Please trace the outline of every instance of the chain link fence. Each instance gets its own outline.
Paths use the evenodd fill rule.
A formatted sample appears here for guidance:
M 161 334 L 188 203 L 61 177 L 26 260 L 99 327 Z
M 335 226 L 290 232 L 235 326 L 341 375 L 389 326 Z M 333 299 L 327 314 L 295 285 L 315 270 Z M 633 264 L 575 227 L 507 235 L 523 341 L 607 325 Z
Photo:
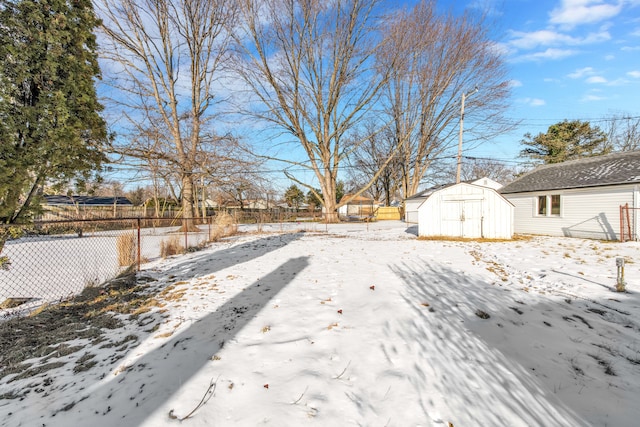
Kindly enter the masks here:
M 189 220 L 189 230 L 184 232 L 183 219 L 123 218 L 111 220 L 78 220 L 39 222 L 28 226 L 3 226 L 5 234 L 9 236 L 0 254 L 2 265 L 0 269 L 0 317 L 8 317 L 27 312 L 44 304 L 62 301 L 80 293 L 85 287 L 99 285 L 127 271 L 140 268 L 140 264 L 162 257 L 192 250 L 220 237 L 226 226 L 213 223 L 211 218 Z

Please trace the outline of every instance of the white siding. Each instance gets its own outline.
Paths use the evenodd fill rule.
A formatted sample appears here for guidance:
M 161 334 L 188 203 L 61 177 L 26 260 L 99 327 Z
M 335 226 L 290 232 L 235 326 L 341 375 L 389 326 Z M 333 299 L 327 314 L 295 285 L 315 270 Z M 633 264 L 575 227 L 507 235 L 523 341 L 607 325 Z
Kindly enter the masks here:
M 477 238 L 511 238 L 513 231 L 513 206 L 493 189 L 462 183 L 434 192 L 419 208 L 419 236 L 443 236 Z
M 629 202 L 629 206 L 634 206 L 634 185 L 620 185 L 582 189 L 573 189 L 503 195 L 515 205 L 514 229 L 515 233 L 588 238 L 606 240 L 619 240 L 620 226 L 620 206 Z M 536 210 L 538 196 L 559 194 L 561 199 L 561 208 L 559 216 L 538 216 Z
M 405 200 L 405 222 L 410 223 L 418 223 L 418 209 L 420 205 L 424 202 L 426 198 L 418 198 L 420 199 Z

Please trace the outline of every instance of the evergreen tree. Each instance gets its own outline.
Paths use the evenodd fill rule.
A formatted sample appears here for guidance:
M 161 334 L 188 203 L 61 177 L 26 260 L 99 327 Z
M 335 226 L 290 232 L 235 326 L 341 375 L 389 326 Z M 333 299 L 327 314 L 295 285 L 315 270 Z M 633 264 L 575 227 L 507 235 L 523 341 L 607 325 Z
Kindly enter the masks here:
M 305 198 L 304 194 L 300 188 L 293 184 L 285 191 L 284 198 L 287 203 L 288 207 L 293 207 L 297 210 L 302 202 L 303 203 Z
M 576 120 L 571 121 L 565 120 L 549 127 L 547 133 L 540 133 L 534 137 L 529 133 L 525 134 L 524 139 L 520 142 L 526 147 L 521 152 L 521 157 L 528 157 L 534 160 L 540 160 L 545 163 L 557 163 L 584 157 L 596 156 L 609 153 L 611 149 L 607 143 L 606 134 L 597 126 L 591 127 L 589 123 Z
M 314 188 L 313 191 L 309 190 L 306 195 L 306 203 L 310 205 L 314 208 L 317 207 L 322 206 L 322 193 L 320 189 Z
M 8 224 L 26 222 L 35 209 L 38 191 L 45 185 L 65 184 L 76 178 L 86 179 L 99 170 L 106 158 L 102 151 L 107 139 L 106 125 L 98 113 L 102 108 L 97 99 L 94 82 L 100 75 L 96 51 L 96 39 L 92 31 L 99 24 L 90 0 L 0 0 L 0 107 L 0 223 Z

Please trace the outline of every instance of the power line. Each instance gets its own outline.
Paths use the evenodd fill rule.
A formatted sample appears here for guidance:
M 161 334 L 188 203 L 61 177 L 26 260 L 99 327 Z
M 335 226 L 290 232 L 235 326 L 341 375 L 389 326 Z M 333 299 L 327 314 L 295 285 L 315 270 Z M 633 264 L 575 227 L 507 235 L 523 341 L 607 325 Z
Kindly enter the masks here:
M 640 120 L 640 116 L 633 116 L 621 115 L 623 116 L 618 116 L 590 118 L 579 118 L 569 119 L 566 117 L 558 119 L 559 118 L 506 118 L 502 121 L 506 123 L 512 123 L 525 124 L 529 123 L 536 124 L 532 122 L 556 123 L 561 122 L 567 120 L 577 120 L 585 122 L 601 123 L 602 122 L 613 122 L 623 120 Z

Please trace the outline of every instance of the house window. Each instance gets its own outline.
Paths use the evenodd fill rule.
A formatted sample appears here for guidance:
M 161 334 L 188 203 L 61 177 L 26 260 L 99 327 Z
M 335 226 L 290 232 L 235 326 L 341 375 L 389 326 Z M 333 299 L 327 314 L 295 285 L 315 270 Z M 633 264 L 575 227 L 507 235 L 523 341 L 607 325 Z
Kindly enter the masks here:
M 538 215 L 541 216 L 546 216 L 547 214 L 547 197 L 546 195 L 544 196 L 538 196 Z
M 554 195 L 548 195 L 538 196 L 537 207 L 537 216 L 560 216 L 561 210 L 561 198 L 559 194 Z
M 551 215 L 559 216 L 560 214 L 560 195 L 552 195 L 550 196 L 551 200 Z

